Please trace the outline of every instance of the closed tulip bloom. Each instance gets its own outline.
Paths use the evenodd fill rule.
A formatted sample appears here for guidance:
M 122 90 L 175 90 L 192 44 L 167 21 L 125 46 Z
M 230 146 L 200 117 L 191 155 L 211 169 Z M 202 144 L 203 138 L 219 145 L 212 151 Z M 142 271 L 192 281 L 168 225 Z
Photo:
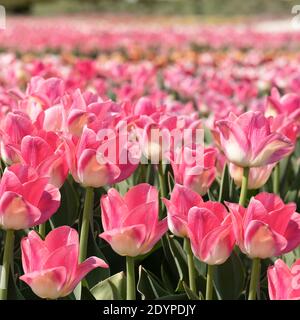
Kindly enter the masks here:
M 268 180 L 270 176 L 275 165 L 276 164 L 271 164 L 266 166 L 258 167 L 252 167 L 249 171 L 248 184 L 247 186 L 249 190 L 253 190 L 261 188 Z M 230 175 L 234 180 L 235 184 L 240 187 L 241 187 L 242 183 L 243 173 L 243 168 L 235 165 L 236 164 L 230 163 L 229 164 L 229 171 Z
M 275 261 L 274 265 L 269 267 L 267 272 L 268 282 L 268 288 L 269 296 L 271 300 L 300 300 L 300 258 L 290 268 L 285 264 L 283 260 L 279 259 Z
M 156 188 L 148 184 L 144 183 L 133 187 L 122 197 L 115 189 L 111 188 L 106 195 L 101 198 L 102 222 L 104 232 L 99 235 L 111 245 L 112 249 L 120 255 L 133 257 L 144 254 L 150 251 L 157 242 L 167 230 L 167 222 L 166 218 L 161 221 L 158 220 L 158 192 Z
M 200 194 L 201 195 L 205 195 L 213 182 L 215 178 L 216 174 L 216 169 L 215 165 L 216 159 L 216 150 L 213 148 L 205 148 L 203 152 L 198 150 L 185 147 L 179 150 L 175 154 L 171 156 L 171 164 L 174 174 L 174 178 L 176 183 L 181 184 L 190 189 Z M 185 161 L 185 156 L 189 154 L 194 158 L 194 161 Z M 198 163 L 198 159 L 202 159 L 202 161 Z
M 26 165 L 17 164 L 5 169 L 3 176 L 0 183 L 0 224 L 3 229 L 8 229 L 19 230 L 35 226 L 45 222 L 56 212 L 60 204 L 60 194 L 58 189 L 49 183 L 49 177 L 40 177 L 34 169 Z
M 77 285 L 86 275 L 90 271 L 98 267 L 107 268 L 108 266 L 103 260 L 96 257 L 91 257 L 87 259 L 82 263 L 78 265 L 79 243 L 77 231 L 67 226 L 62 226 L 51 231 L 46 237 L 44 242 L 35 231 L 31 231 L 26 238 L 22 239 L 21 245 L 22 253 L 22 262 L 24 273 L 26 273 L 19 278 L 28 284 L 36 295 L 42 298 L 55 299 L 69 295 Z
M 188 217 L 188 233 L 190 238 L 192 250 L 194 254 L 199 260 L 211 265 L 216 265 L 224 263 L 230 255 L 234 246 L 235 240 L 232 228 L 231 218 L 225 207 L 221 203 L 209 201 L 203 203 L 197 207 L 194 207 L 189 210 Z
M 170 200 L 166 199 L 162 199 L 165 204 L 168 212 L 167 218 L 168 222 L 168 226 L 171 232 L 175 235 L 181 237 L 187 237 L 188 235 L 187 222 L 188 224 L 188 212 L 192 207 L 200 205 L 203 201 L 200 195 L 190 189 L 176 183 L 172 192 Z
M 129 177 L 138 166 L 138 159 L 135 159 L 133 155 L 133 147 L 126 144 L 119 145 L 119 141 L 120 137 L 114 134 L 112 138 L 107 140 L 98 138 L 97 133 L 89 128 L 85 127 L 79 140 L 76 145 L 72 140 L 67 140 L 65 145 L 66 149 L 67 161 L 72 175 L 76 181 L 86 187 L 92 187 L 97 188 L 105 185 L 119 182 Z M 111 152 L 111 156 L 106 157 L 104 153 L 107 151 Z
M 271 132 L 270 125 L 270 120 L 265 117 L 262 112 L 254 112 L 250 111 L 243 114 L 238 117 L 232 114 L 227 119 L 217 121 L 216 125 L 220 132 L 220 144 L 229 162 L 231 162 L 240 167 L 258 167 L 263 166 L 277 162 L 290 153 L 293 148 L 292 142 L 285 136 L 276 132 Z
M 300 216 L 296 211 L 296 206 L 294 203 L 284 204 L 280 197 L 274 194 L 263 192 L 251 199 L 247 209 L 237 204 L 227 203 L 232 215 L 233 228 L 237 242 L 242 252 L 253 258 L 259 258 L 264 259 L 283 254 L 291 251 L 297 247 L 300 243 Z

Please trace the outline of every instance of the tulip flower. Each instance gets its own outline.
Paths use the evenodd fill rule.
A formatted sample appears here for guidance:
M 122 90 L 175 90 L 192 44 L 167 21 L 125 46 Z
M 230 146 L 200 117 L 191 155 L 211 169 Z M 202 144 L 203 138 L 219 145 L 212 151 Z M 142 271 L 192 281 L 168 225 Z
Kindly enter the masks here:
M 300 216 L 296 211 L 296 205 L 292 203 L 285 205 L 278 195 L 262 192 L 251 199 L 247 209 L 237 204 L 227 203 L 232 216 L 233 227 L 237 243 L 243 252 L 253 259 L 249 295 L 249 299 L 252 300 L 256 298 L 256 290 L 259 278 L 260 270 L 260 259 L 268 258 L 289 252 L 296 248 L 300 243 Z
M 224 263 L 230 255 L 234 246 L 235 240 L 232 228 L 231 217 L 227 210 L 222 204 L 217 202 L 208 201 L 204 202 L 198 206 L 190 209 L 188 215 L 188 232 L 191 242 L 192 249 L 194 254 L 199 260 L 211 265 L 215 265 Z
M 135 290 L 134 263 L 133 257 L 148 253 L 159 240 L 167 230 L 167 220 L 158 221 L 158 192 L 156 188 L 146 183 L 142 183 L 131 188 L 123 197 L 113 188 L 109 190 L 107 194 L 101 198 L 102 223 L 104 232 L 100 234 L 100 237 L 106 240 L 111 246 L 113 250 L 122 256 L 126 256 L 127 266 L 127 299 L 135 299 Z
M 263 166 L 277 162 L 287 155 L 293 149 L 293 145 L 291 141 L 283 135 L 275 132 L 271 132 L 270 125 L 270 121 L 260 112 L 254 112 L 250 111 L 243 114 L 238 117 L 232 114 L 226 119 L 217 121 L 216 125 L 220 132 L 220 143 L 225 154 L 229 162 L 231 162 L 238 166 L 245 168 Z
M 120 146 L 118 134 L 110 131 L 111 137 L 107 140 L 98 138 L 97 133 L 89 128 L 85 127 L 79 141 L 75 145 L 72 140 L 68 139 L 65 144 L 67 156 L 67 161 L 71 172 L 75 180 L 76 181 L 86 187 L 92 187 L 97 188 L 105 185 L 119 182 L 129 177 L 138 166 L 138 159 L 135 159 L 132 150 L 133 150 L 132 146 L 127 143 Z M 106 157 L 104 153 L 108 151 L 112 153 Z
M 113 188 L 109 189 L 108 193 L 101 198 L 102 223 L 104 232 L 100 234 L 100 237 L 106 240 L 119 255 L 134 257 L 140 255 L 145 254 L 151 250 L 155 244 L 167 230 L 167 220 L 158 221 L 158 193 L 155 187 L 143 183 L 131 188 L 123 197 Z
M 2 129 L 0 133 L 1 139 L 0 143 L 1 151 L 1 157 L 3 161 L 10 165 L 19 162 L 20 158 L 16 152 L 18 150 L 22 140 L 24 136 L 33 134 L 35 132 L 35 128 L 30 119 L 25 113 L 14 111 L 16 112 L 11 112 L 6 115 L 4 122 L 2 125 Z
M 5 169 L 5 170 L 0 183 L 0 226 L 4 229 L 20 230 L 35 226 L 45 222 L 56 212 L 60 204 L 60 194 L 58 189 L 49 183 L 49 177 L 40 177 L 35 170 L 27 165 L 17 164 Z
M 192 252 L 191 249 L 190 241 L 188 238 L 188 214 L 190 209 L 195 206 L 201 205 L 203 201 L 200 195 L 192 190 L 178 184 L 175 184 L 173 191 L 172 191 L 170 200 L 166 199 L 163 199 L 167 209 L 168 226 L 172 233 L 180 237 L 184 237 L 184 248 L 186 252 L 187 256 L 189 273 L 189 285 L 191 290 L 197 295 L 196 281 L 195 279 L 196 275 Z
M 194 207 L 189 210 L 188 217 L 188 233 L 191 243 L 192 252 L 199 260 L 208 264 L 207 273 L 206 300 L 212 300 L 213 288 L 212 282 L 213 276 L 213 265 L 223 264 L 231 254 L 235 243 L 235 240 L 232 228 L 232 224 L 230 215 L 226 209 L 221 203 L 209 201 L 208 202 L 204 202 L 197 207 Z
M 96 257 L 91 257 L 78 265 L 79 245 L 78 235 L 77 231 L 67 226 L 62 226 L 51 231 L 46 237 L 44 242 L 35 231 L 30 231 L 27 237 L 22 239 L 21 245 L 22 253 L 22 262 L 24 274 L 19 278 L 28 284 L 36 295 L 41 298 L 56 299 L 69 295 L 83 278 L 92 270 L 98 267 L 107 268 L 108 266 L 103 260 Z
M 237 242 L 242 252 L 253 258 L 259 258 L 264 259 L 283 254 L 291 251 L 297 247 L 300 243 L 300 216 L 296 211 L 296 206 L 294 203 L 284 204 L 280 197 L 274 194 L 263 192 L 251 198 L 247 209 L 235 204 L 227 203 L 232 215 L 233 222 L 233 226 Z
M 22 140 L 19 151 L 16 151 L 20 159 L 21 163 L 27 164 L 36 169 L 37 173 L 41 176 L 49 176 L 49 183 L 59 188 L 63 185 L 67 176 L 68 172 L 68 168 L 63 142 L 55 133 L 51 132 L 40 132 L 39 135 L 41 136 L 25 136 Z
M 268 282 L 268 286 L 269 296 L 271 300 L 300 300 L 300 260 L 298 259 L 290 268 L 280 259 L 275 261 L 274 265 L 269 267 L 267 272 Z
M 287 115 L 294 120 L 299 119 L 299 115 L 300 97 L 298 94 L 294 93 L 290 93 L 286 94 L 281 97 L 279 92 L 277 88 L 273 87 L 271 91 L 271 96 L 268 97 L 267 100 L 265 107 L 265 114 L 268 116 L 276 116 L 280 114 L 284 114 Z
M 215 165 L 216 159 L 216 150 L 213 148 L 206 148 L 203 150 L 203 154 L 198 150 L 186 147 L 176 151 L 174 155 L 171 155 L 170 160 L 174 175 L 175 182 L 193 190 L 201 195 L 205 195 L 213 182 L 215 178 L 216 174 L 216 169 Z M 191 154 L 192 161 L 186 161 L 184 156 Z M 198 161 L 200 157 L 201 161 Z
M 168 215 L 167 216 L 168 222 L 168 226 L 171 232 L 175 235 L 181 237 L 188 237 L 187 223 L 188 225 L 188 214 L 190 209 L 195 206 L 200 206 L 203 201 L 200 195 L 192 190 L 179 184 L 175 184 L 173 191 L 172 191 L 170 200 L 164 198 L 163 201 L 166 206 Z

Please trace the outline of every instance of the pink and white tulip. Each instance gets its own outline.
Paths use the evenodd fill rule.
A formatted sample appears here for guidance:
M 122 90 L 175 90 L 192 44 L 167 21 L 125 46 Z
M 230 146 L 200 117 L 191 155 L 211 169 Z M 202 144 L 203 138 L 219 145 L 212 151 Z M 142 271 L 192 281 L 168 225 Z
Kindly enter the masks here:
M 238 117 L 231 113 L 227 119 L 217 121 L 216 125 L 220 133 L 220 143 L 225 154 L 229 162 L 231 162 L 240 167 L 259 167 L 278 162 L 284 157 L 290 153 L 294 146 L 292 142 L 285 136 L 279 133 L 272 132 L 270 126 L 270 120 L 265 117 L 262 112 L 256 112 L 250 111 L 243 114 Z
M 213 148 L 205 148 L 203 152 L 198 150 L 194 148 L 193 149 L 185 147 L 181 149 L 177 150 L 175 154 L 171 156 L 171 160 L 170 160 L 174 175 L 175 182 L 193 190 L 201 195 L 205 195 L 213 182 L 216 176 L 216 169 L 215 165 L 216 159 L 216 150 Z M 187 162 L 186 157 L 188 157 L 188 161 Z
M 190 209 L 188 215 L 188 233 L 191 243 L 192 250 L 194 254 L 199 260 L 211 265 L 216 265 L 224 263 L 231 254 L 235 243 L 235 240 L 232 227 L 231 216 L 223 205 L 217 202 L 207 201 L 209 202 L 203 202 L 199 205 Z
M 62 226 L 51 231 L 46 237 L 44 242 L 35 231 L 30 231 L 27 237 L 22 239 L 21 245 L 22 253 L 22 264 L 24 272 L 20 279 L 28 284 L 36 295 L 41 298 L 56 299 L 69 295 L 75 288 L 78 284 L 89 272 L 98 267 L 107 268 L 108 266 L 103 260 L 96 257 L 90 257 L 80 264 L 78 263 L 79 247 L 78 231 L 67 226 Z
M 188 231 L 187 227 L 188 221 L 188 212 L 192 207 L 200 205 L 203 201 L 200 195 L 192 190 L 179 184 L 175 184 L 173 191 L 172 191 L 170 200 L 164 198 L 163 201 L 166 206 L 167 210 L 167 214 L 168 226 L 171 232 L 175 235 L 181 237 L 188 237 Z
M 60 205 L 60 194 L 58 189 L 49 183 L 49 177 L 40 177 L 34 169 L 26 165 L 17 164 L 5 169 L 5 170 L 0 183 L 0 224 L 3 229 L 8 229 L 19 230 L 35 226 L 45 222 L 56 212 Z
M 237 243 L 242 251 L 250 257 L 264 259 L 280 255 L 291 251 L 297 247 L 300 243 L 300 216 L 296 211 L 296 206 L 294 203 L 284 204 L 280 197 L 274 194 L 263 192 L 252 198 L 247 208 L 231 203 L 227 203 L 232 216 L 233 227 Z
M 123 197 L 113 188 L 108 191 L 107 195 L 102 196 L 101 200 L 102 222 L 104 232 L 99 235 L 111 245 L 112 249 L 120 255 L 133 257 L 148 253 L 159 240 L 167 230 L 167 222 L 166 218 L 161 221 L 158 220 L 158 213 L 159 209 L 158 198 L 158 192 L 156 188 L 146 183 L 142 183 L 131 188 Z

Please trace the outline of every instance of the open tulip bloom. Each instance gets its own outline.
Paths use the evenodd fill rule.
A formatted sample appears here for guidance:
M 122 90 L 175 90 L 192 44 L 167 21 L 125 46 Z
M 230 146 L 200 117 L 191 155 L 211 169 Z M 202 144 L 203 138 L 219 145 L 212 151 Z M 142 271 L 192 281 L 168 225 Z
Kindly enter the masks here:
M 300 298 L 300 143 L 300 95 L 299 32 L 260 32 L 260 27 L 237 28 L 233 25 L 220 28 L 175 20 L 168 18 L 168 23 L 146 19 L 142 24 L 121 16 L 105 16 L 105 23 L 99 23 L 102 17 L 80 17 L 80 28 L 75 28 L 77 17 L 36 18 L 33 24 L 27 19 L 10 17 L 7 30 L 1 30 L 2 5 L 0 7 L 0 300 L 41 298 L 51 300 L 111 299 L 126 300 L 173 299 L 226 300 L 261 299 L 284 300 Z
M 90 257 L 82 263 L 78 265 L 79 247 L 79 240 L 77 231 L 67 226 L 63 226 L 53 230 L 47 235 L 44 242 L 35 231 L 31 231 L 26 238 L 23 239 L 21 244 L 22 252 L 22 263 L 25 274 L 19 278 L 27 283 L 36 295 L 42 298 L 55 299 L 69 295 L 75 288 L 85 275 L 96 267 L 108 268 L 108 266 L 103 260 L 96 257 Z

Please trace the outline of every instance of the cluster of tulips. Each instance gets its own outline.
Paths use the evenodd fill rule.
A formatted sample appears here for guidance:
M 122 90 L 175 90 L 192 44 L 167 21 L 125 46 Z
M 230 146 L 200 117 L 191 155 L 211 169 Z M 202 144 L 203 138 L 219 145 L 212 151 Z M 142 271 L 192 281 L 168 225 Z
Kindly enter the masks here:
M 2 34 L 7 52 L 0 53 L 0 149 L 1 163 L 0 202 L 0 238 L 1 248 L 0 299 L 34 298 L 53 299 L 174 299 L 300 299 L 300 258 L 300 215 L 296 212 L 300 202 L 299 164 L 300 100 L 299 57 L 291 51 L 266 52 L 262 47 L 244 52 L 249 42 L 254 46 L 255 40 L 269 37 L 253 32 L 246 42 L 243 32 L 236 31 L 231 49 L 214 51 L 224 44 L 224 31 L 206 28 L 204 32 L 170 32 L 172 41 L 164 43 L 162 35 L 154 28 L 151 32 L 133 30 L 115 35 L 115 40 L 123 38 L 125 53 L 113 46 L 104 53 L 96 35 L 99 30 L 91 24 L 86 35 L 99 50 L 94 59 L 82 50 L 83 56 L 70 52 L 46 53 L 42 56 L 24 51 L 17 56 L 12 50 L 13 45 Z M 68 50 L 75 50 L 82 33 L 76 30 L 66 35 Z M 290 38 L 286 35 L 277 35 L 269 43 L 272 49 L 285 48 Z M 35 39 L 38 49 L 51 48 L 51 39 L 59 39 L 58 34 L 54 32 L 48 43 L 44 35 L 42 45 L 38 32 Z M 208 34 L 214 45 L 206 52 L 199 52 L 197 47 L 209 44 Z M 100 36 L 109 43 L 115 31 Z M 135 43 L 143 33 L 143 48 L 138 48 Z M 158 42 L 157 55 L 153 55 L 153 38 Z M 178 41 L 184 38 L 184 49 L 178 48 Z M 21 26 L 19 21 L 9 33 Z M 54 26 L 46 25 L 47 30 L 55 30 Z M 240 43 L 243 50 L 238 50 L 235 43 Z

